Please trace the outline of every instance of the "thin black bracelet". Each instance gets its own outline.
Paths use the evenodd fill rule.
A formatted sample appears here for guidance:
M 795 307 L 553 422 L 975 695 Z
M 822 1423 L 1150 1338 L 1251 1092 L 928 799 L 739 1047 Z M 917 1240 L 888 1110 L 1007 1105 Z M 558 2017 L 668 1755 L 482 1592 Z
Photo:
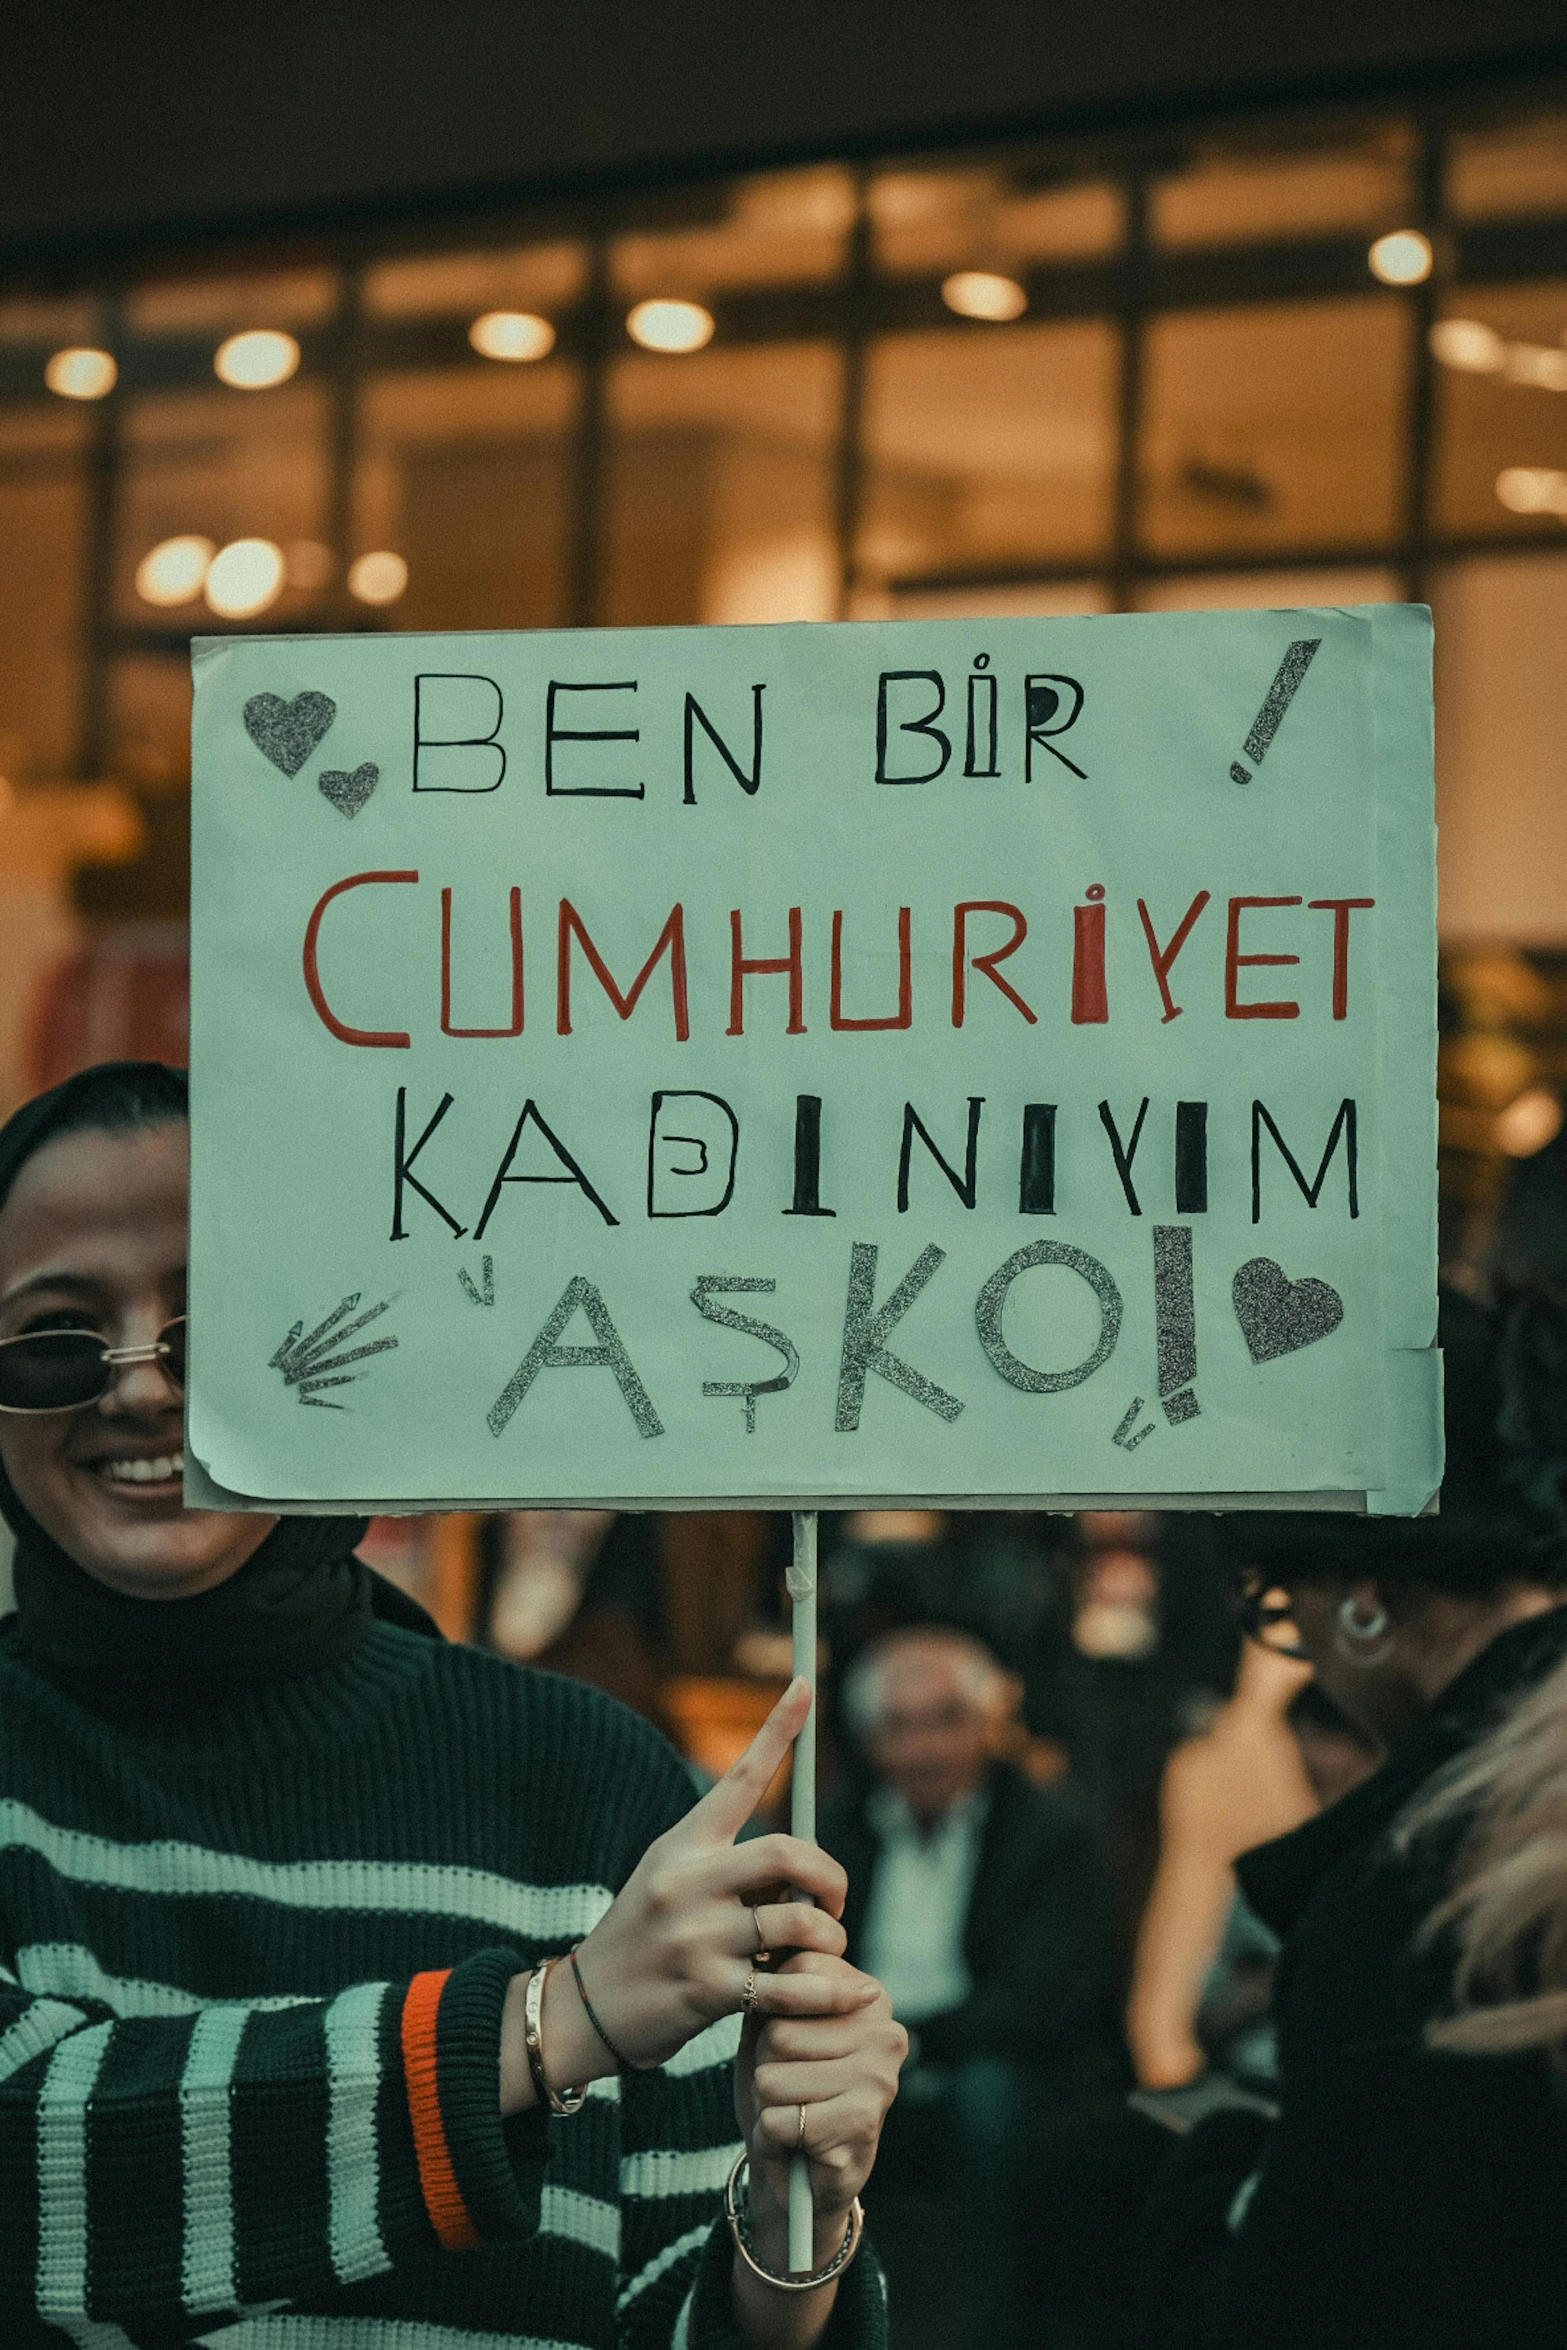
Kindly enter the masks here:
M 644 2069 L 633 2064 L 618 2047 L 600 2020 L 586 1991 L 578 1963 L 577 1950 L 574 1946 L 568 1953 L 570 1967 L 584 2010 L 593 2029 L 622 2072 L 635 2072 Z

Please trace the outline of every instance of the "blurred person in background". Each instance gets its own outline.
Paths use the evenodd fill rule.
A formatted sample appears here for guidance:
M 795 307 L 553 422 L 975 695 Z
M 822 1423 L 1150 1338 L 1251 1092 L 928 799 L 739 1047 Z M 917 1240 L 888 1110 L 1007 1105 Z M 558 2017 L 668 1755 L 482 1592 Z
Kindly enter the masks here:
M 1174 1748 L 1206 1729 L 1233 1688 L 1239 1646 L 1208 1519 L 1184 1513 L 1091 1510 L 1066 1523 L 1054 1563 L 1062 1601 L 1053 1639 L 1030 1658 L 1026 1710 L 1030 1728 L 1059 1744 L 1103 1838 L 1112 1883 L 1112 1950 L 1118 1988 L 1124 1998 L 1131 1982 L 1136 1944 L 1158 1861 L 1160 1791 L 1167 1759 Z
M 1130 1981 L 1134 1945 L 1157 1861 L 1159 1787 L 1171 1747 L 1205 1727 L 1232 1688 L 1239 1646 L 1211 1520 L 1193 1513 L 1085 1512 L 1074 1518 L 1022 1512 L 865 1511 L 824 1530 L 823 1619 L 841 1689 L 859 1651 L 889 1629 L 920 1623 L 950 1624 L 976 1636 L 1022 1684 L 1022 1715 L 1033 1776 L 1068 1772 L 1098 1830 L 1111 1872 L 1111 1956 L 1122 1995 Z
M 821 1839 L 849 1874 L 845 1925 L 854 1964 L 882 1964 L 895 2015 L 910 2031 L 911 2053 L 887 2146 L 888 2176 L 940 2181 L 952 2199 L 961 2243 L 960 2339 L 974 2350 L 1000 2350 L 1021 2339 L 1018 2294 L 1018 2185 L 1025 2148 L 1050 2114 L 1099 2089 L 1111 2074 L 1102 1952 L 1105 1904 L 1102 1864 L 1092 1830 L 1076 1801 L 1061 1789 L 1037 1787 L 1003 1756 L 1016 1715 L 1017 1685 L 973 1636 L 938 1625 L 887 1633 L 859 1655 L 843 1688 L 843 1711 L 866 1769 L 861 1783 L 827 1810 Z
M 1470 1809 L 1461 1797 L 1437 1834 L 1430 1807 L 1508 1709 L 1536 1690 L 1547 1713 L 1567 1648 L 1567 1522 L 1561 1506 L 1567 1319 L 1549 1299 L 1522 1299 L 1503 1319 L 1452 1293 L 1443 1298 L 1447 1449 L 1440 1515 L 1411 1520 L 1284 1516 L 1235 1520 L 1252 1630 L 1305 1656 L 1326 1696 L 1386 1758 L 1376 1771 L 1294 1832 L 1241 1856 L 1237 1871 L 1247 1901 L 1283 1943 L 1276 2004 L 1280 2076 L 1278 2122 L 1231 2110 L 1200 2122 L 1159 2167 L 1144 2207 L 1136 2265 L 1141 2317 L 1133 2339 L 1166 2350 L 1295 2350 L 1362 2343 L 1380 2350 L 1538 2350 L 1567 2341 L 1567 2106 L 1543 2056 L 1531 2050 L 1462 2055 L 1441 2042 L 1455 1999 L 1481 1991 L 1493 1942 L 1474 1888 L 1500 1881 L 1484 1867 L 1461 1889 L 1458 1915 L 1441 1909 Z
M 1208 1730 L 1176 1747 L 1166 1766 L 1160 1796 L 1161 1845 L 1158 1865 L 1139 1935 L 1127 2017 L 1128 2039 L 1140 2086 L 1150 2092 L 1183 2089 L 1207 2072 L 1210 2054 L 1199 2035 L 1199 2019 L 1212 1969 L 1224 1958 L 1233 1974 L 1246 1974 L 1253 1956 L 1277 1950 L 1264 1928 L 1247 1937 L 1245 1912 L 1237 1921 L 1233 1862 L 1246 1847 L 1296 1827 L 1317 1808 L 1299 1748 L 1286 1723 L 1287 1708 L 1311 1675 L 1306 1663 L 1247 1644 L 1233 1697 L 1219 1710 Z

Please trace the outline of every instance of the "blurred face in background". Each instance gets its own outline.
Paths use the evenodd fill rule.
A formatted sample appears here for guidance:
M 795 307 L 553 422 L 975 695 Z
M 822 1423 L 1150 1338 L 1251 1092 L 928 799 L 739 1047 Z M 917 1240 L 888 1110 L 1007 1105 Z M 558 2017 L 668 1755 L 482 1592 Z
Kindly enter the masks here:
M 982 1785 L 994 1753 L 1009 1685 L 1000 1671 L 975 1644 L 934 1634 L 905 1636 L 889 1643 L 876 1668 L 874 1723 L 865 1740 L 877 1777 L 898 1793 L 921 1826 L 931 1826 Z

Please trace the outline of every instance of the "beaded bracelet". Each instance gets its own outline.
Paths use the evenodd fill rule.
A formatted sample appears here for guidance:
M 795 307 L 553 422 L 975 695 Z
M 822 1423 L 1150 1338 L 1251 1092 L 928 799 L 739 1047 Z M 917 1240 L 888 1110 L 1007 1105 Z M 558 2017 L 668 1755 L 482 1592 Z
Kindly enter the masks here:
M 815 2290 L 841 2274 L 851 2263 L 860 2247 L 864 2221 L 862 2203 L 857 2196 L 851 2206 L 844 2239 L 838 2250 L 821 2268 L 803 2275 L 780 2275 L 759 2262 L 750 2244 L 746 2202 L 742 2202 L 739 2191 L 741 2172 L 746 2172 L 749 2184 L 749 2157 L 743 2150 L 730 2172 L 725 2191 L 725 2215 L 735 2246 L 743 2261 L 760 2280 L 774 2290 L 797 2293 Z
M 529 1975 L 524 1998 L 524 2037 L 528 2064 L 538 2102 L 556 2116 L 570 2116 L 581 2109 L 587 2094 L 585 2086 L 556 2090 L 550 2080 L 545 2063 L 542 2040 L 542 2011 L 544 1994 L 550 1972 L 558 1962 L 558 1956 L 541 1962 Z

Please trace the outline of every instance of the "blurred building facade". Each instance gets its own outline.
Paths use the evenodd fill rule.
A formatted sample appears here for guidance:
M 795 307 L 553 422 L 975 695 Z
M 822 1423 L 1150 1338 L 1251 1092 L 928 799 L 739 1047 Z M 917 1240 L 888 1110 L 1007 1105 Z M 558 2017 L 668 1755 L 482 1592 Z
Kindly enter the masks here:
M 1567 43 L 1558 10 L 1525 4 L 1358 12 L 1331 0 L 1304 22 L 1215 5 L 1158 12 L 1116 0 L 1090 26 L 1006 0 L 747 12 L 614 8 L 599 0 L 550 25 L 473 0 L 444 11 L 278 3 L 214 18 L 178 4 L 86 21 L 18 0 L 0 94 L 0 528 L 0 1110 L 74 1065 L 120 1051 L 183 1053 L 190 636 L 227 630 L 429 629 L 1023 614 L 1427 598 L 1436 610 L 1444 993 L 1445 1250 L 1468 1263 L 1518 1242 L 1507 1171 L 1525 1158 L 1555 1187 L 1567 1047 Z M 720 1549 L 749 1588 L 754 1531 Z

